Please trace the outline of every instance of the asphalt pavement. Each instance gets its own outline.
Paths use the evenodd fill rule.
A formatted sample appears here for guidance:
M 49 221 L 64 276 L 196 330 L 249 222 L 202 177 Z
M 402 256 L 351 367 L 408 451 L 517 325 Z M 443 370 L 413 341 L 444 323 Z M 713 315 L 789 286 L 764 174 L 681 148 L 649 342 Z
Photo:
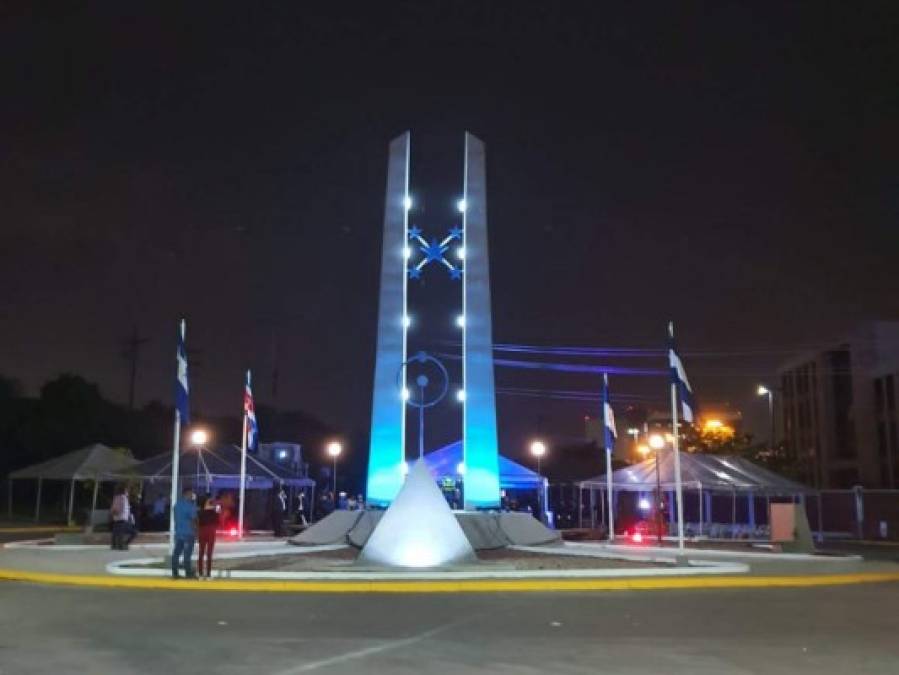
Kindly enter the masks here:
M 134 591 L 30 585 L 10 582 L 0 584 L 0 671 L 3 675 L 41 673 L 158 673 L 162 674 L 315 673 L 391 674 L 552 673 L 672 673 L 896 673 L 899 668 L 899 583 L 803 589 L 693 590 L 633 592 L 403 595 L 275 594 Z

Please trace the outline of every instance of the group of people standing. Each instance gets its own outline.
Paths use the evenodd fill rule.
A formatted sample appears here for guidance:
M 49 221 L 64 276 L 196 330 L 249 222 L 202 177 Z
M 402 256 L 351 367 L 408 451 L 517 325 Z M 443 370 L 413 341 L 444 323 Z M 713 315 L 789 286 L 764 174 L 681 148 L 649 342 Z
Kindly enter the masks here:
M 196 495 L 192 488 L 185 488 L 174 507 L 174 548 L 171 561 L 172 577 L 176 579 L 180 577 L 179 572 L 182 567 L 186 578 L 210 579 L 211 574 L 213 554 L 220 517 L 220 505 L 209 495 L 202 496 L 198 507 Z M 198 575 L 193 573 L 191 561 L 196 540 L 199 539 L 198 566 Z

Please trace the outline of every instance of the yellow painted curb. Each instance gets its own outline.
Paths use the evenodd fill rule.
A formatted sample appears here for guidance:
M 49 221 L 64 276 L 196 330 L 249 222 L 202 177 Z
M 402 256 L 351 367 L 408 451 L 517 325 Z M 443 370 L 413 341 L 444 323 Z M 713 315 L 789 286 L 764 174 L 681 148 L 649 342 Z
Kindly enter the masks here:
M 204 581 L 162 578 L 88 575 L 73 575 L 0 569 L 0 580 L 101 588 L 213 591 L 334 593 L 441 593 L 464 592 L 535 592 L 692 589 L 810 587 L 899 581 L 899 573 L 826 574 L 803 576 L 719 576 L 555 579 L 376 581 L 320 581 L 238 580 L 218 579 Z

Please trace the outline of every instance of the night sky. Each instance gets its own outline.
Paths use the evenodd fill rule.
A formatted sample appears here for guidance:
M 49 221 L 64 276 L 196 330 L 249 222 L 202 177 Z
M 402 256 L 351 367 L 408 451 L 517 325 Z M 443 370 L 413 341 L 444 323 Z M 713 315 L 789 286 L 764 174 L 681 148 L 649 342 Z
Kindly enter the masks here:
M 412 130 L 414 221 L 435 235 L 458 221 L 453 205 L 461 190 L 462 132 L 468 129 L 486 142 L 495 341 L 531 345 L 662 348 L 667 320 L 673 319 L 699 401 L 728 402 L 745 411 L 749 427 L 764 436 L 766 407 L 753 393 L 792 352 L 817 345 L 866 318 L 899 319 L 899 7 L 894 3 L 630 3 L 626 8 L 598 3 L 379 2 L 375 3 L 194 3 L 178 10 L 149 3 L 98 3 L 83 11 L 71 3 L 2 9 L 0 60 L 4 95 L 0 111 L 0 373 L 21 379 L 29 393 L 62 370 L 83 374 L 116 401 L 127 399 L 128 371 L 120 342 L 135 328 L 148 340 L 141 353 L 137 401 L 172 401 L 176 320 L 187 316 L 195 408 L 208 414 L 240 413 L 242 369 L 253 367 L 260 402 L 307 410 L 349 434 L 369 425 L 387 141 L 407 129 Z M 499 395 L 502 452 L 514 456 L 536 431 L 559 443 L 578 438 L 594 403 Z M 528 375 L 500 368 L 497 387 L 596 391 L 597 375 Z M 614 392 L 664 404 L 667 383 L 661 378 L 613 377 Z M 664 367 L 658 357 L 613 361 L 619 365 Z M 435 430 L 435 442 L 453 436 L 453 429 Z

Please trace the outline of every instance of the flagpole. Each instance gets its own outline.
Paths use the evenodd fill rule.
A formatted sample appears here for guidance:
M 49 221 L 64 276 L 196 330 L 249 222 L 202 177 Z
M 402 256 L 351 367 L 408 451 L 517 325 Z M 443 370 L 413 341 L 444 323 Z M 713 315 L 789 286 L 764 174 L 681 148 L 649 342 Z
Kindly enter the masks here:
M 181 435 L 181 412 L 179 398 L 176 392 L 175 411 L 175 417 L 173 437 L 172 474 L 171 482 L 169 546 L 171 555 L 174 551 L 175 523 L 174 510 L 179 494 L 180 439 Z M 176 358 L 178 373 L 176 377 L 177 386 L 181 386 L 180 379 L 182 363 L 182 357 L 186 359 L 186 352 L 182 355 L 182 347 L 184 347 L 186 332 L 186 319 L 181 319 L 180 324 L 180 335 Z M 186 379 L 186 362 L 184 375 Z M 188 387 L 185 380 L 184 386 Z M 187 395 L 187 389 L 184 394 Z
M 678 417 L 677 410 L 677 381 L 672 381 L 671 386 L 672 427 L 676 496 L 677 517 L 678 531 L 678 549 L 684 549 L 683 499 L 680 462 L 679 449 Z M 674 335 L 673 322 L 669 322 L 669 333 L 673 341 Z
M 243 502 L 247 489 L 247 416 L 244 412 L 243 421 L 243 440 L 240 445 L 240 508 L 238 509 L 237 526 L 238 537 L 243 538 Z
M 608 381 L 607 374 L 604 372 L 603 379 L 604 388 L 603 397 L 603 434 L 605 449 L 606 463 L 608 513 L 608 541 L 613 543 L 615 539 L 614 524 L 614 518 L 612 486 L 613 484 L 611 454 L 612 456 L 612 450 L 609 445 L 608 419 L 607 421 L 605 407 L 608 403 Z
M 247 433 L 248 418 L 246 411 L 243 416 L 242 431 L 241 459 L 240 476 L 239 503 L 238 537 L 242 539 L 244 535 L 245 490 L 246 478 Z
M 175 414 L 173 446 L 172 471 L 171 487 L 170 510 L 169 553 L 172 554 L 174 550 L 174 535 L 175 531 L 174 516 L 174 509 L 178 496 L 179 467 L 181 426 L 180 413 L 176 408 Z

